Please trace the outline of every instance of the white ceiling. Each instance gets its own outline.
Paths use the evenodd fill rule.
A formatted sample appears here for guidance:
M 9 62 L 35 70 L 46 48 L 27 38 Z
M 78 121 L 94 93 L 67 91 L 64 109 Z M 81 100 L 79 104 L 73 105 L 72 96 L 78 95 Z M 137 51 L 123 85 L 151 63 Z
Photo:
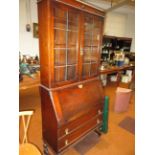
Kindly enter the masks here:
M 90 4 L 94 6 L 103 10 L 105 10 L 111 8 L 111 4 L 108 2 L 106 2 L 102 0 L 80 0 L 82 1 Z M 135 7 L 128 5 L 123 5 L 125 6 L 121 6 L 121 7 L 114 10 L 113 11 L 113 12 L 122 13 L 128 13 L 126 14 L 131 13 L 135 13 Z

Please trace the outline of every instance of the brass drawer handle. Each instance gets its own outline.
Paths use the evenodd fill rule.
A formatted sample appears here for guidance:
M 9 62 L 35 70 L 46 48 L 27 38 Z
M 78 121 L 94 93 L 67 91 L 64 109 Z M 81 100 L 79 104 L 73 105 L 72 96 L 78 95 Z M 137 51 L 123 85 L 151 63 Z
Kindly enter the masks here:
M 100 122 L 99 118 L 98 120 L 97 118 L 97 124 L 101 123 Z
M 101 110 L 98 110 L 98 114 L 101 114 L 102 113 Z
M 67 139 L 66 141 L 65 139 L 65 146 L 67 146 L 69 144 Z
M 69 131 L 67 127 L 65 130 L 65 134 L 68 135 L 69 133 Z

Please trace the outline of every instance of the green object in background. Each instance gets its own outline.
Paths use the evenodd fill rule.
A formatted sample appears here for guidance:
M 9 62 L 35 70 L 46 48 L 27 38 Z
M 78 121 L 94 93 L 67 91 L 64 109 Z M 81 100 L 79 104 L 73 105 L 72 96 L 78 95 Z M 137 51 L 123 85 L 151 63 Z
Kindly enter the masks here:
M 107 133 L 108 131 L 108 119 L 109 105 L 109 97 L 107 96 L 106 95 L 104 99 L 104 103 L 103 116 L 103 123 L 101 129 L 102 132 Z
M 28 67 L 28 64 L 24 63 L 22 63 L 19 65 L 20 69 L 20 73 L 24 75 L 26 75 L 34 79 L 33 74 L 32 75 Z

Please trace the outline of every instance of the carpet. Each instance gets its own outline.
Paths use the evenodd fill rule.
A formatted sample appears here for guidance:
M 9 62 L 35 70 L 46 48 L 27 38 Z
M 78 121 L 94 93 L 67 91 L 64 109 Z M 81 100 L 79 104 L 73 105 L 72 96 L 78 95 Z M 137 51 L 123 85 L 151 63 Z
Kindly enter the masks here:
M 130 117 L 127 117 L 121 121 L 118 125 L 122 128 L 128 131 L 133 134 L 135 134 L 135 119 L 134 119 Z
M 77 144 L 74 146 L 74 149 L 81 155 L 83 155 L 87 152 L 98 143 L 99 139 L 99 136 L 94 132 L 92 133 L 91 133 L 88 135 L 82 140 Z

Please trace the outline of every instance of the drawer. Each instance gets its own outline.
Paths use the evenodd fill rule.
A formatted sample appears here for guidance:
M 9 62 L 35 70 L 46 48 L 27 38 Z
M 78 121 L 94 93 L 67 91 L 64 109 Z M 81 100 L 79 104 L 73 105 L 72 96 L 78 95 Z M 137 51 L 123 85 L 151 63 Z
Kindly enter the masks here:
M 58 140 L 58 147 L 59 151 L 63 150 L 64 148 L 69 146 L 69 145 L 73 143 L 79 139 L 83 137 L 88 133 L 93 130 L 97 127 L 101 126 L 102 122 L 102 115 L 98 115 L 100 116 L 97 116 L 93 118 L 86 123 L 80 126 L 81 127 L 67 135 L 62 138 Z
M 103 109 L 103 105 L 97 105 L 96 107 L 90 110 L 86 113 L 79 117 L 75 120 L 68 123 L 64 125 L 58 129 L 58 138 L 60 138 L 69 134 L 74 130 L 75 130 L 81 126 L 83 124 L 84 124 L 89 120 L 96 116 L 102 115 Z

